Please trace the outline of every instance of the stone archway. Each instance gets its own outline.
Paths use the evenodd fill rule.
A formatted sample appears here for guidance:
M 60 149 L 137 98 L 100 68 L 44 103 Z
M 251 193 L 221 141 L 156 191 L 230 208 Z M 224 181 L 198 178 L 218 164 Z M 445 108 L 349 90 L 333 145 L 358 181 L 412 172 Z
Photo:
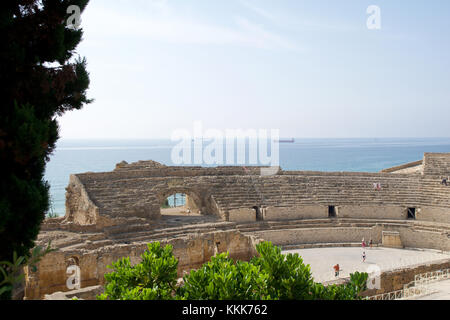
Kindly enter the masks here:
M 185 203 L 184 207 L 187 212 L 185 213 L 207 214 L 204 210 L 203 199 L 195 192 L 187 188 L 172 188 L 165 190 L 158 195 L 159 203 L 161 209 L 161 213 L 164 214 L 162 209 L 165 202 L 168 197 L 175 195 L 180 194 L 185 196 Z
M 193 190 L 189 188 L 181 187 L 175 187 L 159 190 L 157 196 L 159 203 L 159 208 L 160 218 L 163 224 L 175 227 L 181 225 L 204 223 L 213 223 L 221 220 L 222 219 L 217 213 L 212 205 L 214 201 L 210 194 L 206 191 L 202 190 Z M 185 196 L 185 202 L 180 206 L 173 206 L 173 199 L 171 199 L 171 206 L 163 206 L 166 199 L 175 194 L 181 194 Z

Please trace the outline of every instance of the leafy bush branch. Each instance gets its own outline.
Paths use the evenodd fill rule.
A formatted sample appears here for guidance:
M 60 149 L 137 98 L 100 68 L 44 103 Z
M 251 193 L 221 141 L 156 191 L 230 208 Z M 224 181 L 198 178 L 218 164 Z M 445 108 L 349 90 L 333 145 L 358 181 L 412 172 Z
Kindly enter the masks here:
M 56 250 L 51 248 L 51 243 L 50 241 L 46 248 L 39 246 L 35 246 L 28 257 L 18 256 L 16 252 L 13 253 L 13 262 L 5 261 L 0 261 L 0 296 L 11 292 L 16 285 L 21 283 L 24 279 L 23 268 L 28 265 L 34 273 L 37 269 L 37 265 L 45 255 Z

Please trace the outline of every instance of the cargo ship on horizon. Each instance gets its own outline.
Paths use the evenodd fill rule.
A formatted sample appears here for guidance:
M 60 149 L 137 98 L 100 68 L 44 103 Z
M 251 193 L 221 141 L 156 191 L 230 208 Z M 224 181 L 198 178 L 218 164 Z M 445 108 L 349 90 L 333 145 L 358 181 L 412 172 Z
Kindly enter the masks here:
M 289 139 L 284 139 L 274 140 L 274 142 L 283 143 L 294 143 L 295 141 L 295 139 L 293 138 Z

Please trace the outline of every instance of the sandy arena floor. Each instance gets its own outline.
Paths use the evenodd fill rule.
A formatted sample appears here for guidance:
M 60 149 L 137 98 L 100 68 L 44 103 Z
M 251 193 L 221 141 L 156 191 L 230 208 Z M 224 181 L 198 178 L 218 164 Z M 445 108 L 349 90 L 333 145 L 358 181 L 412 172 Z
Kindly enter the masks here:
M 388 248 L 379 248 L 365 249 L 366 255 L 366 262 L 362 263 L 362 257 L 363 249 L 352 247 L 339 247 L 335 248 L 319 248 L 291 250 L 283 251 L 283 253 L 298 253 L 303 259 L 305 264 L 310 264 L 312 273 L 316 282 L 323 282 L 337 279 L 334 274 L 333 266 L 339 263 L 341 270 L 339 278 L 343 278 L 348 277 L 350 273 L 357 271 L 363 272 L 367 272 L 370 266 L 378 266 L 383 271 L 435 261 L 437 261 L 450 258 L 450 254 L 431 250 L 394 249 Z

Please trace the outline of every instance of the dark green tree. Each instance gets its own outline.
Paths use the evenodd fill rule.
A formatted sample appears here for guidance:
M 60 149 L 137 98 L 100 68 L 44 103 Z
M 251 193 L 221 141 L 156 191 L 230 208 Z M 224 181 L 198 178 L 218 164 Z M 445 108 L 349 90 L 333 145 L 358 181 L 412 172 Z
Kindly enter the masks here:
M 68 11 L 70 5 L 83 12 L 89 0 L 8 0 L 1 3 L 0 10 L 0 96 L 1 101 L 0 116 L 0 261 L 12 261 L 14 251 L 20 256 L 28 256 L 39 231 L 39 227 L 49 207 L 49 185 L 44 179 L 45 167 L 59 137 L 57 118 L 67 111 L 79 109 L 91 101 L 86 96 L 89 80 L 85 58 L 76 57 L 75 50 L 82 38 L 82 31 L 74 26 L 76 11 Z M 2 297 L 7 298 L 10 292 L 5 292 Z M 4 280 L 0 273 L 0 283 Z

